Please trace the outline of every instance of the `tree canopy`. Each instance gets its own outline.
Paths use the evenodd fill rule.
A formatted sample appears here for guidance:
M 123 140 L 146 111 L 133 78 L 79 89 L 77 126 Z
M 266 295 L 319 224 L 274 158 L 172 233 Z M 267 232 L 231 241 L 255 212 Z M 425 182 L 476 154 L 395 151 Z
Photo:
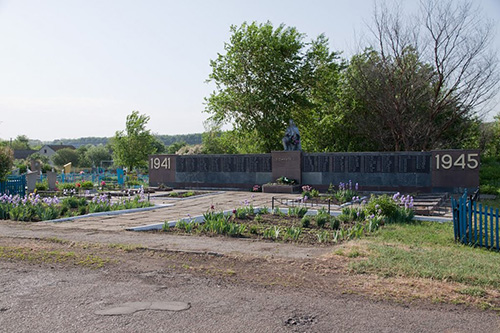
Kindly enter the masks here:
M 130 172 L 135 168 L 147 165 L 148 155 L 155 152 L 153 143 L 154 138 L 150 131 L 146 129 L 146 125 L 150 118 L 148 115 L 142 115 L 137 111 L 132 111 L 132 113 L 126 117 L 126 127 L 125 131 L 117 131 L 112 141 L 114 164 L 126 166 Z
M 263 24 L 254 23 L 231 27 L 231 37 L 224 47 L 225 53 L 210 62 L 212 69 L 208 82 L 215 83 L 216 89 L 206 100 L 206 112 L 210 114 L 207 130 L 203 137 L 205 153 L 264 152 L 281 149 L 281 139 L 289 119 L 293 119 L 301 132 L 303 150 L 311 152 L 377 150 L 385 151 L 424 150 L 478 146 L 481 128 L 478 124 L 489 102 L 498 91 L 500 76 L 497 56 L 491 47 L 492 27 L 468 1 L 434 0 L 422 0 L 419 15 L 404 15 L 395 7 L 389 7 L 384 3 L 376 5 L 372 27 L 373 37 L 362 50 L 348 60 L 340 58 L 340 53 L 330 51 L 328 39 L 323 34 L 310 42 L 305 42 L 305 35 L 298 32 L 296 28 L 281 25 L 275 28 L 270 22 Z M 223 124 L 232 124 L 233 128 L 227 132 L 221 130 Z
M 14 159 L 12 150 L 9 147 L 5 146 L 0 146 L 0 181 L 1 181 L 5 180 L 6 176 L 10 173 L 13 166 L 13 163 Z
M 243 135 L 248 132 L 256 131 L 258 143 L 262 150 L 268 152 L 280 148 L 281 142 L 281 133 L 292 114 L 292 110 L 305 103 L 303 79 L 303 56 L 302 51 L 304 46 L 303 37 L 295 28 L 286 27 L 282 24 L 275 29 L 270 22 L 263 24 L 253 23 L 249 24 L 244 23 L 239 27 L 231 26 L 232 35 L 229 42 L 224 45 L 225 54 L 219 54 L 217 58 L 211 61 L 212 72 L 208 80 L 215 83 L 216 89 L 207 100 L 206 112 L 211 113 L 211 119 L 217 123 L 229 123 L 233 122 L 235 129 Z

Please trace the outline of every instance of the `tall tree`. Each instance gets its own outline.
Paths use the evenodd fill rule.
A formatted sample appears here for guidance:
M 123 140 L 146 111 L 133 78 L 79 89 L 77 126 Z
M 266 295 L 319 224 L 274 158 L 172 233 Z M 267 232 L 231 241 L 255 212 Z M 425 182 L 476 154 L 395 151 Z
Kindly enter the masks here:
M 302 148 L 307 151 L 314 152 L 346 150 L 349 142 L 344 134 L 346 126 L 343 117 L 343 111 L 340 107 L 340 94 L 342 73 L 346 66 L 346 62 L 340 58 L 340 53 L 331 52 L 328 45 L 329 41 L 324 35 L 320 35 L 308 45 L 304 58 L 304 83 L 307 88 L 306 95 L 308 102 L 306 107 L 295 110 L 293 117 L 300 128 L 302 141 Z
M 5 180 L 6 176 L 10 173 L 12 168 L 14 159 L 12 150 L 9 147 L 5 146 L 0 146 L 0 181 L 1 181 Z
M 132 113 L 126 117 L 126 127 L 125 131 L 117 131 L 112 141 L 113 153 L 113 157 L 115 165 L 120 165 L 127 166 L 129 171 L 132 171 L 135 167 L 139 167 L 147 165 L 148 154 L 155 153 L 153 143 L 154 138 L 150 131 L 146 129 L 146 125 L 150 118 L 149 116 L 139 114 L 139 111 L 132 111 Z
M 403 15 L 396 7 L 392 9 L 383 4 L 375 8 L 372 48 L 352 58 L 348 74 L 348 84 L 350 93 L 353 115 L 358 121 L 357 128 L 376 141 L 381 150 L 426 150 L 441 147 L 453 147 L 457 145 L 466 128 L 481 115 L 482 109 L 496 92 L 499 80 L 498 60 L 490 50 L 491 26 L 483 22 L 468 2 L 427 0 L 421 2 L 421 16 L 416 18 Z
M 219 54 L 217 59 L 211 61 L 212 72 L 209 76 L 209 82 L 214 82 L 217 88 L 206 101 L 207 106 L 205 111 L 211 114 L 211 120 L 219 124 L 226 123 L 233 123 L 234 129 L 241 133 L 256 132 L 259 145 L 262 151 L 269 152 L 276 149 L 281 149 L 281 137 L 293 110 L 305 102 L 303 79 L 303 57 L 302 50 L 304 46 L 303 40 L 304 36 L 295 29 L 281 25 L 275 29 L 269 21 L 265 24 L 258 24 L 254 22 L 250 24 L 244 23 L 239 27 L 231 26 L 232 35 L 229 42 L 224 45 L 225 54 Z
M 79 166 L 79 154 L 77 150 L 69 148 L 65 148 L 58 150 L 51 158 L 55 165 L 60 166 L 62 166 L 70 162 L 73 164 L 71 165 L 75 167 Z
M 104 161 L 108 161 L 112 159 L 112 156 L 108 148 L 101 144 L 94 146 L 90 146 L 87 150 L 85 154 L 86 158 L 89 160 L 91 165 L 95 167 L 97 167 L 101 166 L 101 162 Z
M 11 146 L 11 148 L 17 150 L 26 150 L 31 149 L 29 142 L 29 138 L 25 135 L 19 135 L 12 141 Z

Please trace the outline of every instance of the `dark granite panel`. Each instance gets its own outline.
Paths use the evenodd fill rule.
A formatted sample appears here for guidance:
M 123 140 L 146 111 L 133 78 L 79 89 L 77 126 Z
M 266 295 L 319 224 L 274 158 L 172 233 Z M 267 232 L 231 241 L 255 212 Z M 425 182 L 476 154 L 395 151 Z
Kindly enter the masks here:
M 182 172 L 210 172 L 212 173 L 227 172 L 231 173 L 236 172 L 271 172 L 271 154 L 256 154 L 254 155 L 205 155 L 183 156 L 177 156 L 177 171 Z
M 324 154 L 318 155 L 320 154 L 303 154 L 303 172 L 326 172 L 330 171 L 330 156 Z

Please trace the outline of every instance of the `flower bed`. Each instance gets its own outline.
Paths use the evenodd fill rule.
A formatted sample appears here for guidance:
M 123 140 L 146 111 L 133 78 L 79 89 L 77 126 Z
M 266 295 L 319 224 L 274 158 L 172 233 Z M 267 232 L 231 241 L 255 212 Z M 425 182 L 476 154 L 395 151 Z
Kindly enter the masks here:
M 285 211 L 277 209 L 271 213 L 267 208 L 254 209 L 251 205 L 233 210 L 230 215 L 215 211 L 213 207 L 203 215 L 203 223 L 198 223 L 190 218 L 179 220 L 173 227 L 165 221 L 162 231 L 173 233 L 196 234 L 212 236 L 219 235 L 234 237 L 253 238 L 274 241 L 294 242 L 312 244 L 330 244 L 360 237 L 376 230 L 385 223 L 404 222 L 410 222 L 413 218 L 413 211 L 409 205 L 411 201 L 410 197 L 402 197 L 398 194 L 391 198 L 386 195 L 377 197 L 373 196 L 369 202 L 363 202 L 355 206 L 344 208 L 339 216 L 332 216 L 324 209 L 319 210 L 312 216 L 306 207 L 290 207 Z
M 83 197 L 70 196 L 62 198 L 56 196 L 43 198 L 38 194 L 31 194 L 24 197 L 4 195 L 0 196 L 0 219 L 9 219 L 17 221 L 29 221 L 34 222 L 83 215 L 90 213 L 121 210 L 127 209 L 149 207 L 153 205 L 146 199 L 142 190 L 137 195 L 113 201 L 108 195 L 104 194 L 95 195 L 90 201 Z

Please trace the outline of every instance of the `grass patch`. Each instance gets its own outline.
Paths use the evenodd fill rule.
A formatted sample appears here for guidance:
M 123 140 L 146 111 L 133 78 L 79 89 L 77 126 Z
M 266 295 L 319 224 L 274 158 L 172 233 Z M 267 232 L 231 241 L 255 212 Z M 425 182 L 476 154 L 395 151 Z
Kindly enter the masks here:
M 144 247 L 140 245 L 130 244 L 113 243 L 109 243 L 111 244 L 108 244 L 108 247 L 112 249 L 118 249 L 127 252 L 131 252 L 139 249 L 143 249 Z
M 367 238 L 368 242 L 364 245 L 366 249 L 366 259 L 352 262 L 349 267 L 356 273 L 372 273 L 388 277 L 416 277 L 458 282 L 473 287 L 483 287 L 500 288 L 500 265 L 498 265 L 499 253 L 457 244 L 453 238 L 453 227 L 451 223 L 420 222 L 422 223 L 387 225 Z
M 70 251 L 70 252 L 55 250 L 50 251 L 41 249 L 37 250 L 29 248 L 20 247 L 0 246 L 0 259 L 26 261 L 32 263 L 38 263 L 55 264 L 59 263 L 64 264 L 72 264 L 92 268 L 102 268 L 104 265 L 110 261 L 95 255 L 80 255 Z

